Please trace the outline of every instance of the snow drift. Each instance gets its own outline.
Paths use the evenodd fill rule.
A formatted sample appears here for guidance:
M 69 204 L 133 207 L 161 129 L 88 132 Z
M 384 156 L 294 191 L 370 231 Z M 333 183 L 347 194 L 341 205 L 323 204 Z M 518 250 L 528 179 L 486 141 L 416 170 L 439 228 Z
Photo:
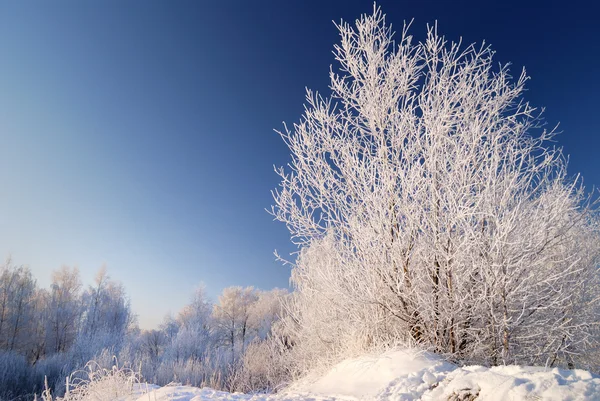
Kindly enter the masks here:
M 320 377 L 308 377 L 282 393 L 272 395 L 232 393 L 182 386 L 151 387 L 146 395 L 143 387 L 135 394 L 123 401 L 202 401 L 206 400 L 275 401 L 310 400 L 314 401 L 337 400 L 386 400 L 409 401 L 419 400 L 428 401 L 441 400 L 446 401 L 472 400 L 483 401 L 529 401 L 533 400 L 562 401 L 589 401 L 600 400 L 600 376 L 581 370 L 568 370 L 518 366 L 503 366 L 490 368 L 479 366 L 458 367 L 433 354 L 414 350 L 396 350 L 381 354 L 348 359 L 338 364 Z

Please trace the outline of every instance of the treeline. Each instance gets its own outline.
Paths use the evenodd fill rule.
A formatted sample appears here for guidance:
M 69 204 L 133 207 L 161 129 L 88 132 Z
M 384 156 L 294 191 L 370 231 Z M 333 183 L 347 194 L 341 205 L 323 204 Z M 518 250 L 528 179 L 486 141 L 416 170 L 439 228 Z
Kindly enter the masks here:
M 63 267 L 52 274 L 50 289 L 40 288 L 28 267 L 15 265 L 9 260 L 0 267 L 0 400 L 28 399 L 41 392 L 46 377 L 53 394 L 60 395 L 66 391 L 66 378 L 86 365 L 87 361 L 94 360 L 106 368 L 114 364 L 125 365 L 139 372 L 144 381 L 161 385 L 176 382 L 197 386 L 209 385 L 214 388 L 241 391 L 271 389 L 280 379 L 275 380 L 264 360 L 277 342 L 264 340 L 270 337 L 271 329 L 282 313 L 282 300 L 288 295 L 286 290 L 259 291 L 253 288 L 230 287 L 225 289 L 214 305 L 208 300 L 203 287 L 197 290 L 190 303 L 175 316 L 167 316 L 157 330 L 141 330 L 133 313 L 124 287 L 109 277 L 105 268 L 100 269 L 92 284 L 84 288 L 77 268 Z M 281 347 L 287 346 L 279 340 Z

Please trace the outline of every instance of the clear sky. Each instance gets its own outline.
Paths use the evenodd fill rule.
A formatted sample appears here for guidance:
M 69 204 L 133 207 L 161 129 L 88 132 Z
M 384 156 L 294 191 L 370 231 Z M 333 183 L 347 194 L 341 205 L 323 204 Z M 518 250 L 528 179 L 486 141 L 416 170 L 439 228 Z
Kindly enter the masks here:
M 286 228 L 263 211 L 272 205 L 270 191 L 279 183 L 272 167 L 288 161 L 288 151 L 274 130 L 301 117 L 305 86 L 326 93 L 332 46 L 339 39 L 332 20 L 353 20 L 372 9 L 372 1 L 95 1 L 11 2 L 0 0 L 0 256 L 11 254 L 15 262 L 30 265 L 41 286 L 48 286 L 51 271 L 64 264 L 80 266 L 84 283 L 90 283 L 95 272 L 105 262 L 112 277 L 124 282 L 142 327 L 155 327 L 168 311 L 177 312 L 189 299 L 195 286 L 203 281 L 213 299 L 228 285 L 252 285 L 264 289 L 288 286 L 289 269 L 274 260 L 273 249 L 285 254 L 293 251 Z M 571 157 L 570 174 L 582 173 L 588 186 L 600 186 L 600 55 L 600 35 L 592 2 L 530 1 L 472 2 L 444 1 L 380 1 L 392 24 L 399 28 L 404 20 L 415 19 L 411 33 L 422 40 L 426 24 L 438 20 L 438 29 L 450 39 L 491 43 L 500 62 L 513 62 L 515 74 L 524 65 L 531 76 L 526 96 L 534 105 L 545 106 L 548 124 L 562 123 L 559 143 Z

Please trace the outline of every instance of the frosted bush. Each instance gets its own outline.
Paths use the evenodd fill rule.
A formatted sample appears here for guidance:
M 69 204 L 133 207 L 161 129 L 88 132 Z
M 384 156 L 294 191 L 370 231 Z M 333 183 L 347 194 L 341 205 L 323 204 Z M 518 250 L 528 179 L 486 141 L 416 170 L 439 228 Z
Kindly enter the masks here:
M 24 357 L 12 351 L 0 351 L 0 400 L 9 400 L 14 398 L 20 393 L 22 388 L 26 386 L 28 380 L 27 373 L 27 364 Z
M 87 363 L 84 369 L 72 373 L 69 378 L 65 395 L 63 401 L 111 401 L 121 397 L 131 395 L 134 389 L 134 385 L 140 382 L 140 378 L 139 374 L 131 369 L 119 366 L 115 358 L 115 364 L 109 368 L 103 368 L 97 361 L 91 361 Z

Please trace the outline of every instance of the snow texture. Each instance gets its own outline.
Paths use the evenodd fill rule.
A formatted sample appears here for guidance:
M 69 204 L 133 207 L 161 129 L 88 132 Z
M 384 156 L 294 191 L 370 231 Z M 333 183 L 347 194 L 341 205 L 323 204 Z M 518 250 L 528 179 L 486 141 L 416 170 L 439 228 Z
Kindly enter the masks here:
M 301 400 L 322 401 L 381 400 L 408 401 L 420 400 L 427 401 L 442 400 L 454 401 L 465 400 L 488 401 L 530 401 L 534 400 L 555 401 L 589 401 L 600 400 L 600 376 L 581 370 L 548 369 L 539 367 L 505 366 L 488 368 L 480 366 L 457 367 L 432 354 L 413 350 L 395 350 L 376 356 L 366 356 L 345 360 L 318 379 L 307 379 L 291 387 L 287 392 L 276 394 L 255 394 L 229 393 L 206 388 L 202 389 L 184 386 L 149 387 L 146 395 L 144 384 L 136 394 L 122 401 L 203 401 L 207 400 L 256 401 L 297 401 Z

